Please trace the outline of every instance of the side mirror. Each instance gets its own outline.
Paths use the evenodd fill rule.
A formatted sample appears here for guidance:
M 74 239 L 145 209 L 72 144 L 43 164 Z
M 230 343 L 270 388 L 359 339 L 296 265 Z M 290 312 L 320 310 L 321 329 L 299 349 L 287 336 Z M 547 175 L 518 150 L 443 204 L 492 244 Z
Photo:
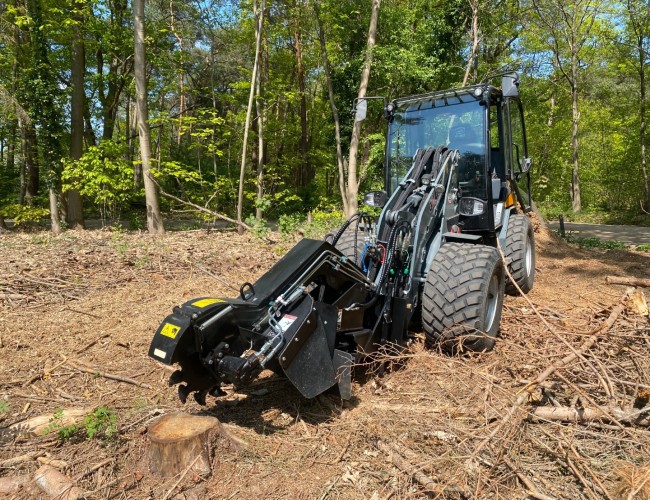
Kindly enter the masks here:
M 355 118 L 355 122 L 359 122 L 365 120 L 367 113 L 367 100 L 365 99 L 360 99 L 356 101 Z
M 514 73 L 512 74 L 507 74 L 502 77 L 502 92 L 504 97 L 517 97 L 519 94 L 518 88 L 519 84 L 519 80 L 517 75 Z
M 386 192 L 382 190 L 376 190 L 368 192 L 364 196 L 364 204 L 369 206 L 383 208 L 385 205 L 388 200 L 388 196 Z
M 532 158 L 528 157 L 529 158 L 525 158 L 522 166 L 521 167 L 521 172 L 524 173 L 528 173 L 530 170 L 532 166 Z

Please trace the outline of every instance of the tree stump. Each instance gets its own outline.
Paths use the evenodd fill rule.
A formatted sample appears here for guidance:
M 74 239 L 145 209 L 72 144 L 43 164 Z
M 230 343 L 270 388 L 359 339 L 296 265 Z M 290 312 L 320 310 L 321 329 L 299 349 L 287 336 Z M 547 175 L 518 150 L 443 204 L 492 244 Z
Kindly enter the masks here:
M 216 438 L 225 434 L 219 421 L 215 417 L 189 415 L 182 413 L 176 413 L 163 416 L 155 420 L 149 427 L 147 432 L 149 439 L 148 461 L 151 472 L 163 477 L 170 477 L 191 471 L 201 475 L 209 475 L 212 468 L 213 449 L 216 443 Z

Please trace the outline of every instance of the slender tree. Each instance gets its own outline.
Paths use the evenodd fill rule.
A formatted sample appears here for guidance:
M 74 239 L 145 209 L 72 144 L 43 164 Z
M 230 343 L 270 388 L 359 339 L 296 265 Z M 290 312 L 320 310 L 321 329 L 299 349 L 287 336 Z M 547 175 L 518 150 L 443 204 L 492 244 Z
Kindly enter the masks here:
M 249 97 L 244 128 L 242 151 L 239 182 L 237 208 L 237 220 L 240 232 L 244 232 L 244 227 L 241 223 L 243 222 L 243 203 L 247 153 L 247 145 L 254 99 L 257 76 L 259 69 L 259 64 L 262 34 L 263 27 L 264 13 L 266 6 L 266 0 L 262 0 L 261 4 L 258 8 L 257 0 L 255 0 L 253 8 L 254 10 L 254 20 L 256 28 L 256 41 L 254 65 L 252 71 Z
M 347 160 L 343 154 L 341 136 L 341 129 L 338 111 L 336 104 L 329 59 L 328 55 L 324 28 L 320 11 L 319 0 L 314 1 L 314 10 L 317 23 L 323 68 L 328 92 L 328 99 L 330 106 L 334 123 L 336 152 L 338 173 L 338 179 L 339 189 L 342 196 L 343 210 L 345 214 L 352 213 L 349 206 L 348 199 L 346 195 L 346 180 Z
M 571 140 L 572 150 L 571 195 L 573 212 L 579 212 L 582 208 L 579 161 L 579 144 L 580 110 L 579 102 L 581 78 L 585 64 L 586 48 L 587 43 L 592 39 L 592 30 L 600 12 L 601 0 L 572 0 L 568 2 L 561 0 L 533 0 L 534 10 L 545 29 L 545 33 L 558 69 L 570 90 L 572 106 L 572 125 Z
M 361 131 L 361 120 L 355 120 L 352 133 L 350 144 L 348 167 L 348 173 L 346 183 L 345 190 L 342 194 L 347 200 L 347 207 L 346 216 L 349 217 L 358 211 L 358 202 L 357 198 L 359 187 L 359 180 L 357 168 L 357 160 Z M 369 81 L 370 73 L 373 57 L 373 51 L 376 41 L 377 26 L 378 22 L 381 0 L 372 0 L 372 5 L 371 16 L 366 46 L 366 55 L 361 77 L 357 99 L 357 103 L 365 98 Z
M 148 230 L 150 234 L 164 234 L 164 227 L 160 212 L 156 187 L 151 175 L 151 136 L 148 122 L 147 93 L 145 43 L 145 33 L 144 0 L 133 0 L 134 18 L 134 70 L 136 86 L 136 100 L 140 153 L 145 191 Z
M 650 188 L 647 163 L 647 134 L 646 113 L 647 109 L 646 68 L 650 61 L 650 2 L 646 0 L 626 0 L 625 7 L 628 27 L 636 53 L 636 69 L 639 81 L 639 103 L 638 107 L 639 123 L 639 136 L 640 164 L 642 176 L 645 210 L 650 211 Z

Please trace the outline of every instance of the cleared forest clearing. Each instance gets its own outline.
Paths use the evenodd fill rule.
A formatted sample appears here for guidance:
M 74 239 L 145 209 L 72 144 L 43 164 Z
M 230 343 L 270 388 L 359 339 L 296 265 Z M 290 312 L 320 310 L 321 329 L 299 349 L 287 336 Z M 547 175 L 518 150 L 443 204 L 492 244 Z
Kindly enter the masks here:
M 574 498 L 626 497 L 631 492 L 650 494 L 650 420 L 647 415 L 650 392 L 650 324 L 643 310 L 643 288 L 627 292 L 627 286 L 606 284 L 606 275 L 649 280 L 650 254 L 630 251 L 577 250 L 539 228 L 536 235 L 538 244 L 537 283 L 529 298 L 506 298 L 499 343 L 492 353 L 459 358 L 426 351 L 418 341 L 409 351 L 385 358 L 392 367 L 382 378 L 373 373 L 377 365 L 357 369 L 353 400 L 342 405 L 333 394 L 306 401 L 289 383 L 271 373 L 252 386 L 200 407 L 193 402 L 183 407 L 167 384 L 170 371 L 146 356 L 154 330 L 174 305 L 196 296 L 234 296 L 242 281 L 254 281 L 292 245 L 279 235 L 271 236 L 275 243 L 225 232 L 178 232 L 154 239 L 143 234 L 101 231 L 69 232 L 56 238 L 47 233 L 14 233 L 0 236 L 0 250 L 5 264 L 0 274 L 0 486 L 14 484 L 14 498 L 40 497 L 44 492 L 27 482 L 19 491 L 15 483 L 31 478 L 46 463 L 65 474 L 88 498 L 409 498 L 428 494 L 435 497 Z M 149 474 L 145 458 L 147 425 L 157 416 L 177 411 L 216 416 L 238 445 L 219 450 L 211 478 L 188 474 L 161 480 Z M 44 426 L 29 433 L 30 421 L 44 415 Z

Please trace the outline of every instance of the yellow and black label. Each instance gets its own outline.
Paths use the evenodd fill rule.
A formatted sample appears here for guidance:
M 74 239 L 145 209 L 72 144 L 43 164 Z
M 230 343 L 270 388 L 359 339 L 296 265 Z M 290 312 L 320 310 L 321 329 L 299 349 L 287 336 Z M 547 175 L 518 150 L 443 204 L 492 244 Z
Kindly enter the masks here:
M 160 334 L 168 337 L 174 340 L 181 329 L 181 327 L 180 326 L 174 325 L 170 323 L 165 323 L 162 327 L 160 331 Z
M 224 300 L 215 298 L 205 298 L 191 303 L 191 305 L 196 307 L 203 308 L 209 305 L 211 305 L 217 303 L 221 303 L 225 302 Z

